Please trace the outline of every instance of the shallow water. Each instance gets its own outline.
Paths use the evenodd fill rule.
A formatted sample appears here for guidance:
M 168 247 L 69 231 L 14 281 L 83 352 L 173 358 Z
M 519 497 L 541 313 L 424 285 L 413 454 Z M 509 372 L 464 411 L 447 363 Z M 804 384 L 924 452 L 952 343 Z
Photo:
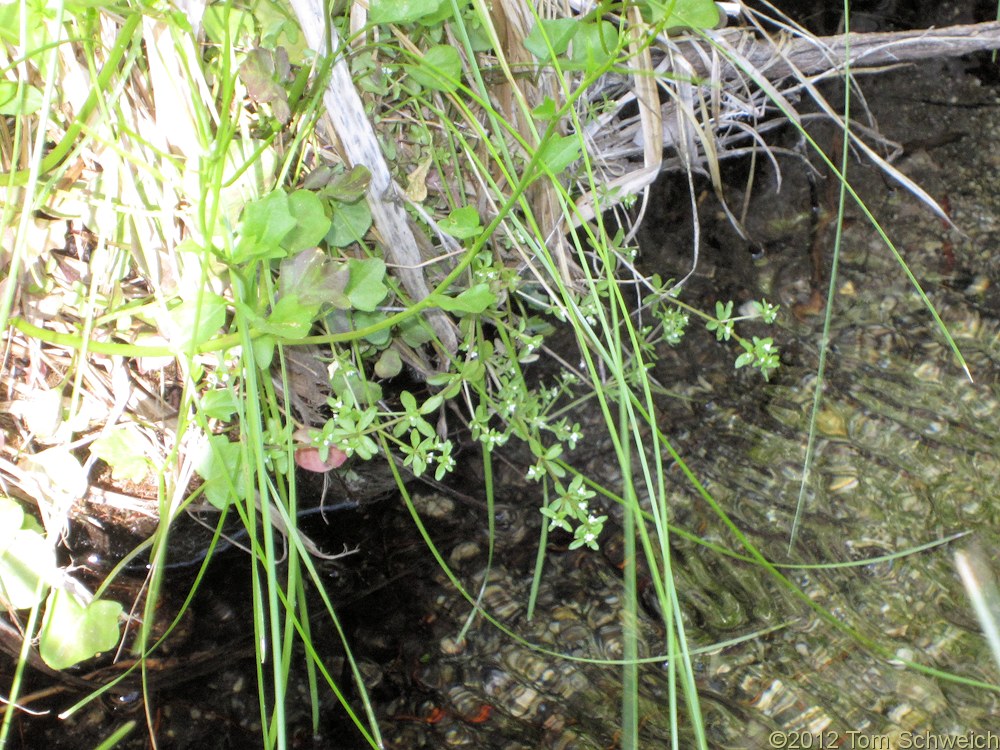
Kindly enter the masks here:
M 785 569 L 789 579 L 845 626 L 878 643 L 895 661 L 878 656 L 818 616 L 763 570 L 679 539 L 672 541 L 673 567 L 690 645 L 704 647 L 780 624 L 776 632 L 694 657 L 698 691 L 712 747 L 829 746 L 905 747 L 920 737 L 991 732 L 1000 713 L 998 693 L 903 667 L 904 660 L 991 685 L 999 676 L 952 564 L 955 549 L 974 547 L 999 571 L 1000 467 L 1000 275 L 994 250 L 1000 192 L 976 184 L 994 173 L 970 154 L 970 143 L 961 140 L 931 150 L 916 150 L 900 165 L 950 208 L 966 237 L 947 227 L 868 167 L 851 166 L 856 185 L 905 257 L 966 358 L 975 382 L 970 384 L 899 265 L 856 210 L 848 211 L 815 450 L 795 546 L 786 551 L 799 498 L 822 318 L 791 311 L 809 297 L 808 224 L 794 219 L 810 209 L 802 180 L 786 173 L 782 195 L 757 197 L 750 228 L 769 246 L 765 259 L 754 264 L 724 228 L 714 238 L 734 250 L 710 249 L 685 295 L 688 301 L 767 296 L 784 304 L 775 338 L 784 351 L 783 367 L 770 385 L 731 366 L 735 353 L 696 331 L 659 363 L 655 373 L 662 384 L 687 398 L 662 401 L 662 425 L 677 450 L 722 508 L 772 561 L 825 564 L 869 559 L 966 532 L 961 540 L 904 558 L 839 569 Z M 616 747 L 621 688 L 620 669 L 543 656 L 478 618 L 459 651 L 453 641 L 472 609 L 441 577 L 428 590 L 422 624 L 402 650 L 412 667 L 409 695 L 388 704 L 382 726 L 391 747 Z M 502 538 L 483 607 L 523 640 L 574 656 L 621 658 L 621 578 L 612 561 L 594 553 L 550 551 L 535 618 L 528 622 L 525 610 L 537 530 L 531 498 L 510 479 L 505 500 L 527 530 L 516 543 Z M 929 137 L 912 131 L 931 82 L 953 75 L 966 99 L 993 97 L 972 81 L 939 67 L 873 84 L 894 106 L 878 115 L 889 135 Z M 658 662 L 641 668 L 638 712 L 642 747 L 663 747 L 670 741 L 667 671 Z M 731 544 L 732 538 L 677 470 L 669 471 L 673 521 L 705 539 Z M 934 124 L 942 134 L 959 125 L 982 144 L 997 130 L 987 108 L 941 115 Z M 664 633 L 650 607 L 637 611 L 644 655 L 665 654 Z M 644 257 L 665 277 L 684 273 L 680 251 L 645 246 Z M 482 548 L 468 553 L 457 566 L 471 592 L 482 582 Z M 610 478 L 616 470 L 596 459 L 591 475 Z M 653 231 L 646 242 L 677 243 L 677 236 Z M 600 455 L 600 438 L 589 435 L 595 454 Z

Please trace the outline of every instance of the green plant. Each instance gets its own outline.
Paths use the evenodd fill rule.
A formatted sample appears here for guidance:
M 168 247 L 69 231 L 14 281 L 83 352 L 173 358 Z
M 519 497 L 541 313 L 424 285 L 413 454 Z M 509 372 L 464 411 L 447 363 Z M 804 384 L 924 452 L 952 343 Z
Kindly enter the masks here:
M 114 647 L 120 638 L 120 619 L 124 610 L 119 603 L 96 598 L 65 569 L 57 565 L 54 543 L 46 537 L 42 528 L 12 499 L 0 496 L 0 600 L 10 610 L 31 610 L 30 622 L 34 622 L 44 602 L 44 613 L 38 635 L 40 656 L 52 669 L 65 669 Z
M 707 746 L 684 625 L 677 611 L 669 548 L 673 527 L 664 463 L 673 460 L 758 567 L 798 591 L 734 524 L 686 466 L 660 428 L 650 370 L 661 346 L 679 345 L 693 316 L 736 351 L 735 368 L 755 367 L 767 381 L 779 364 L 773 339 L 738 333 L 751 317 L 774 323 L 778 308 L 763 300 L 737 315 L 732 301 L 718 302 L 713 315 L 685 303 L 675 282 L 640 276 L 623 229 L 609 225 L 606 212 L 631 205 L 642 187 L 606 179 L 587 138 L 620 107 L 601 82 L 614 77 L 649 83 L 649 45 L 668 30 L 697 33 L 719 23 L 717 6 L 707 0 L 599 4 L 583 17 L 532 17 L 519 47 L 508 49 L 486 4 L 477 0 L 371 1 L 367 27 L 340 48 L 400 185 L 422 254 L 420 268 L 396 269 L 371 211 L 370 169 L 345 163 L 316 131 L 332 61 L 312 56 L 288 11 L 270 0 L 248 7 L 213 4 L 205 10 L 205 46 L 195 45 L 186 16 L 130 8 L 120 17 L 99 6 L 0 5 L 0 39 L 27 49 L 24 59 L 0 59 L 8 72 L 27 66 L 34 79 L 0 83 L 0 113 L 15 117 L 14 149 L 5 152 L 3 227 L 18 226 L 0 319 L 7 322 L 18 285 L 25 301 L 57 300 L 56 319 L 15 315 L 11 334 L 67 349 L 117 372 L 125 360 L 161 375 L 173 363 L 180 394 L 177 418 L 156 447 L 137 441 L 147 418 L 109 413 L 90 449 L 119 480 L 151 481 L 161 525 L 152 543 L 152 575 L 137 650 L 146 659 L 173 518 L 198 497 L 241 518 L 248 530 L 263 745 L 289 745 L 284 710 L 296 643 L 304 650 L 313 706 L 325 682 L 373 747 L 380 744 L 379 725 L 307 540 L 296 532 L 296 467 L 327 471 L 349 460 L 400 462 L 413 476 L 445 481 L 456 468 L 456 433 L 465 425 L 482 452 L 488 528 L 493 539 L 493 453 L 515 439 L 532 455 L 525 476 L 538 484 L 541 516 L 534 591 L 543 573 L 549 532 L 572 534 L 568 547 L 596 549 L 613 504 L 627 529 L 623 600 L 635 612 L 638 555 L 646 559 L 663 622 L 665 661 L 676 689 L 667 708 L 676 727 L 683 695 L 701 748 Z M 50 587 L 41 633 L 43 648 L 60 665 L 107 647 L 117 604 L 80 609 L 37 528 L 5 506 L 11 521 L 0 581 L 37 620 L 42 588 Z M 85 277 L 53 276 L 43 247 L 32 247 L 28 225 L 36 207 L 100 226 Z M 80 57 L 95 83 L 78 107 L 56 107 L 54 50 L 93 37 L 97 18 L 116 30 L 100 45 L 82 44 Z M 327 625 L 341 634 L 362 712 L 346 697 L 309 635 L 316 622 L 310 590 L 317 595 Z M 553 332 L 568 324 L 576 335 L 580 364 L 536 384 L 524 370 L 548 353 Z M 637 634 L 628 631 L 623 662 L 622 746 L 638 744 Z M 606 487 L 575 460 L 578 445 L 600 439 L 620 466 L 623 486 Z M 135 102 L 160 95 L 177 110 L 177 120 L 145 137 L 156 108 L 135 120 L 120 93 L 138 80 Z M 322 395 L 314 404 L 294 405 L 293 356 L 304 347 L 323 367 L 309 387 Z M 81 154 L 101 159 L 102 172 L 66 201 L 59 185 Z M 490 616 L 447 566 L 411 503 L 414 518 L 442 567 L 470 603 L 470 616 Z M 101 638 L 68 655 L 60 645 L 91 617 Z M 604 418 L 585 435 L 572 409 L 582 402 Z M 67 366 L 75 417 L 87 367 Z M 388 382 L 406 366 L 427 384 L 399 391 Z M 430 288 L 422 297 L 397 280 L 406 271 L 422 274 Z M 287 565 L 278 569 L 279 526 L 290 535 Z M 698 80 L 662 81 L 667 98 Z M 332 23 L 347 38 L 353 27 L 341 12 Z M 20 578 L 18 572 L 35 560 L 42 575 Z M 661 99 L 655 83 L 645 90 L 644 106 Z M 456 346 L 439 335 L 442 319 Z

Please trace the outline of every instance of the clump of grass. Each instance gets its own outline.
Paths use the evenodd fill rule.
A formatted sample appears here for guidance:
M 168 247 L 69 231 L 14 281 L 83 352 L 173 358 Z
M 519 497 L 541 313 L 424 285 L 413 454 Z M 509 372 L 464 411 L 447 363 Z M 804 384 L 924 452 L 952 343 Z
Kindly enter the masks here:
M 158 648 L 150 636 L 174 519 L 194 503 L 238 515 L 248 530 L 263 745 L 289 744 L 284 713 L 296 642 L 307 653 L 308 677 L 316 707 L 324 682 L 373 748 L 381 745 L 380 726 L 313 558 L 319 552 L 295 527 L 298 502 L 295 467 L 328 471 L 346 461 L 386 461 L 404 491 L 405 478 L 446 480 L 454 468 L 458 427 L 466 428 L 481 451 L 487 488 L 487 524 L 493 538 L 492 454 L 511 440 L 523 441 L 534 458 L 525 475 L 538 484 L 543 517 L 534 592 L 543 573 L 547 534 L 560 527 L 573 535 L 571 546 L 598 549 L 608 512 L 604 501 L 617 502 L 625 525 L 625 604 L 636 608 L 636 554 L 648 559 L 665 628 L 664 659 L 678 688 L 665 708 L 676 722 L 682 699 L 705 747 L 689 650 L 670 569 L 671 522 L 664 456 L 688 471 L 659 425 L 649 370 L 658 349 L 682 337 L 692 317 L 700 318 L 721 341 L 734 341 L 734 367 L 756 367 L 766 380 L 779 364 L 772 338 L 740 336 L 742 323 L 731 302 L 701 312 L 682 300 L 683 281 L 643 278 L 635 269 L 628 212 L 665 167 L 711 176 L 724 198 L 718 160 L 746 150 L 776 108 L 788 121 L 800 121 L 789 100 L 722 37 L 706 33 L 720 18 L 713 2 L 602 6 L 575 17 L 560 17 L 552 7 L 502 3 L 491 14 L 482 2 L 348 5 L 323 33 L 296 19 L 276 1 L 247 8 L 211 5 L 202 16 L 124 9 L 6 7 L 3 65 L 14 86 L 4 135 L 2 236 L 12 236 L 0 307 L 13 361 L 24 363 L 20 376 L 8 365 L 7 394 L 37 392 L 38 406 L 19 415 L 21 435 L 7 436 L 4 476 L 25 494 L 34 495 L 46 535 L 25 524 L 25 537 L 55 545 L 80 499 L 92 498 L 91 470 L 97 460 L 109 466 L 112 485 L 145 484 L 156 492 L 147 511 L 158 519 L 137 647 L 136 670 Z M 625 482 L 607 488 L 574 465 L 574 449 L 588 438 L 565 404 L 580 398 L 595 399 Z M 316 591 L 330 625 L 340 634 L 359 696 L 359 712 L 312 643 L 307 591 Z M 717 80 L 702 79 L 684 59 L 693 40 L 726 57 L 756 86 L 731 86 L 740 106 L 721 107 Z M 530 385 L 524 370 L 549 351 L 546 337 L 568 323 L 576 335 L 580 364 L 540 387 Z M 634 632 L 626 639 L 622 746 L 636 746 L 639 736 Z M 46 591 L 66 592 L 67 583 L 33 580 L 24 632 L 35 633 Z M 789 586 L 689 472 L 691 482 L 741 541 L 747 555 Z M 617 172 L 611 136 L 642 142 L 642 165 Z M 87 230 L 63 256 L 52 256 L 53 236 Z M 405 367 L 425 384 L 404 390 L 391 385 Z M 777 307 L 759 300 L 752 315 L 773 323 Z M 288 557 L 279 567 L 279 528 L 288 538 Z M 664 162 L 664 133 L 672 134 L 676 156 Z M 482 612 L 477 592 L 466 592 L 472 617 Z M 102 623 L 117 628 L 118 612 L 104 609 Z M 323 109 L 341 108 L 329 127 Z M 295 6 L 300 20 L 318 9 Z M 621 230 L 604 218 L 617 210 Z M 0 745 L 12 724 L 7 710 Z

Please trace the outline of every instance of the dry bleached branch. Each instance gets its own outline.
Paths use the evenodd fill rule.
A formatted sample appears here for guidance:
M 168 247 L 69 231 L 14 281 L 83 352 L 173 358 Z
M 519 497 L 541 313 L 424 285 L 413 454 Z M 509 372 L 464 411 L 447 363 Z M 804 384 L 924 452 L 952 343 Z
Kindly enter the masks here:
M 962 56 L 976 52 L 1000 49 L 1000 21 L 934 29 L 879 33 L 858 33 L 813 39 L 799 38 L 789 41 L 781 57 L 775 58 L 775 47 L 771 42 L 759 41 L 743 53 L 751 63 L 766 73 L 770 80 L 775 81 L 792 75 L 797 71 L 811 75 L 843 68 L 849 50 L 851 67 L 856 70 L 905 63 L 919 62 L 934 58 Z
M 367 196 L 375 228 L 381 237 L 386 259 L 396 266 L 395 272 L 407 293 L 416 301 L 424 299 L 430 292 L 420 267 L 423 261 L 414 233 L 373 128 L 352 80 L 346 59 L 341 54 L 335 61 L 324 97 L 324 103 L 346 157 L 352 166 L 364 166 L 370 171 L 371 179 Z M 339 47 L 339 36 L 325 18 L 325 6 L 320 0 L 292 0 L 292 5 L 311 49 L 323 56 Z M 428 318 L 443 345 L 453 353 L 457 347 L 454 326 L 439 309 L 429 312 Z
M 723 95 L 733 95 L 750 81 L 758 91 L 744 92 L 750 105 L 745 113 L 729 113 L 730 117 L 759 111 L 759 90 L 767 88 L 773 106 L 776 92 L 788 93 L 784 83 L 793 89 L 806 88 L 817 80 L 841 73 L 849 61 L 853 74 L 887 67 L 945 57 L 956 57 L 980 51 L 1000 49 L 1000 21 L 935 29 L 880 33 L 856 33 L 831 37 L 790 36 L 784 33 L 772 38 L 762 38 L 742 28 L 711 32 L 704 38 L 690 37 L 678 42 L 669 41 L 676 55 L 680 53 L 697 76 L 714 86 L 723 88 Z M 670 74 L 669 67 L 661 63 L 657 72 L 664 77 Z M 664 145 L 673 146 L 669 127 L 664 134 Z M 665 123 L 677 118 L 664 109 Z
M 799 118 L 790 101 L 805 91 L 833 121 L 840 120 L 815 88 L 817 81 L 843 72 L 848 60 L 853 73 L 934 58 L 951 57 L 1000 48 L 1000 22 L 913 31 L 816 37 L 786 32 L 771 36 L 743 27 L 708 32 L 703 36 L 661 37 L 654 48 L 663 58 L 654 70 L 657 82 L 674 93 L 657 98 L 654 87 L 639 85 L 645 73 L 636 69 L 632 90 L 618 97 L 617 106 L 585 125 L 584 138 L 605 179 L 597 193 L 586 193 L 578 200 L 574 224 L 586 221 L 608 207 L 605 197 L 615 190 L 620 199 L 641 192 L 661 170 L 699 168 L 717 178 L 717 159 L 742 150 L 768 127 L 767 118 L 778 108 L 784 117 Z M 376 229 L 382 237 L 386 255 L 408 293 L 418 301 L 430 293 L 419 266 L 422 260 L 415 235 L 350 75 L 345 59 L 337 59 L 324 101 L 348 161 L 368 167 L 372 176 L 368 197 Z M 337 46 L 336 32 L 325 23 L 320 0 L 291 0 L 311 48 L 324 55 Z M 455 336 L 451 324 L 439 310 L 429 317 L 445 347 L 454 350 Z M 918 195 L 922 192 L 851 134 L 857 144 L 889 173 Z M 628 121 L 616 118 L 636 97 L 640 92 L 640 116 Z M 676 154 L 663 160 L 650 155 L 649 139 Z
M 814 87 L 820 80 L 843 73 L 848 61 L 851 73 L 870 72 L 897 65 L 1000 49 L 1000 21 L 935 29 L 882 33 L 856 33 L 831 37 L 812 37 L 785 32 L 769 37 L 743 27 L 707 32 L 705 36 L 660 37 L 654 47 L 662 52 L 654 72 L 664 91 L 677 91 L 678 79 L 700 82 L 701 100 L 683 100 L 669 93 L 660 99 L 661 146 L 676 153 L 663 160 L 661 170 L 682 170 L 691 167 L 712 173 L 716 158 L 743 152 L 750 139 L 763 145 L 759 135 L 785 117 L 800 118 L 789 100 L 806 92 L 833 121 L 839 118 Z M 653 178 L 636 162 L 645 155 L 648 130 L 638 117 L 617 121 L 618 114 L 637 97 L 630 91 L 617 99 L 617 106 L 587 124 L 585 133 L 592 154 L 610 176 L 597 192 L 605 196 L 617 188 L 619 199 L 640 192 Z M 856 144 L 892 176 L 939 212 L 939 208 L 912 183 L 851 134 Z M 586 221 L 608 205 L 590 192 L 577 200 L 577 222 Z M 690 128 L 696 123 L 706 138 L 700 143 L 704 153 L 697 159 L 691 160 Z M 771 116 L 781 108 L 782 119 Z

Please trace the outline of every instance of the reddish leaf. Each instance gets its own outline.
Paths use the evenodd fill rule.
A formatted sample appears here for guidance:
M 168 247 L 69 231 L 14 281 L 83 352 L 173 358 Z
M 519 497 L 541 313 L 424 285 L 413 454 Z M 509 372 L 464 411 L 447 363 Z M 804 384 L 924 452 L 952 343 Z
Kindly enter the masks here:
M 346 453 L 334 447 L 329 448 L 326 462 L 321 460 L 319 450 L 310 446 L 298 448 L 295 453 L 295 464 L 304 470 L 319 473 L 323 473 L 339 467 L 345 463 L 348 457 Z

